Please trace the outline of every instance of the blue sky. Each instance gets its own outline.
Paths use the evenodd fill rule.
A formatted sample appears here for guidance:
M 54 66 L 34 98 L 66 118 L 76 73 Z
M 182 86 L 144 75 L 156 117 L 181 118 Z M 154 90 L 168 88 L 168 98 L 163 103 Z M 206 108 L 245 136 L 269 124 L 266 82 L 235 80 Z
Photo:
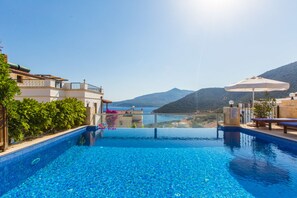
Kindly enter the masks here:
M 293 0 L 157 0 L 60 0 L 43 1 L 37 0 L 0 0 L 0 39 L 4 54 L 8 54 L 10 62 L 16 63 L 30 68 L 32 73 L 50 74 L 66 78 L 73 82 L 86 80 L 88 83 L 103 87 L 105 91 L 105 97 L 114 101 L 133 98 L 145 94 L 166 91 L 175 87 L 182 89 L 195 90 L 208 87 L 221 87 L 264 72 L 292 62 L 297 61 L 297 1 Z

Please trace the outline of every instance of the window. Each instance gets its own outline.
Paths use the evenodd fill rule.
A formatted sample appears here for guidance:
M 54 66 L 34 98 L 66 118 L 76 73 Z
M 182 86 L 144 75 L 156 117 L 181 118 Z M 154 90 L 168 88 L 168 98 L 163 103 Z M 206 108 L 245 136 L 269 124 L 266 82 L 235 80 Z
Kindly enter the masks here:
M 23 83 L 23 77 L 18 75 L 17 76 L 17 82 L 19 83 Z
M 60 81 L 55 81 L 55 88 L 62 88 L 62 82 Z
M 98 110 L 97 107 L 97 103 L 94 103 L 95 110 L 95 114 L 99 113 L 96 111 Z

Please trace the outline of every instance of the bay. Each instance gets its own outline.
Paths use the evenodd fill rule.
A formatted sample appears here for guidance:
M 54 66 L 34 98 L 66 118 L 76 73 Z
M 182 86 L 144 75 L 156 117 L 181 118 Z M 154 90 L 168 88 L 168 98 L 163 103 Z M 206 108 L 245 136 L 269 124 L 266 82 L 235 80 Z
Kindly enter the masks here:
M 143 116 L 143 122 L 144 126 L 155 123 L 154 122 L 154 117 L 153 110 L 157 109 L 159 107 L 135 107 L 134 110 L 142 110 L 144 115 Z M 169 114 L 157 114 L 157 122 L 159 123 L 172 121 L 181 120 L 185 118 L 186 117 L 185 115 Z M 123 107 L 113 106 L 109 106 L 108 110 L 124 111 L 131 110 L 131 107 Z M 104 111 L 106 111 L 106 108 L 104 108 Z

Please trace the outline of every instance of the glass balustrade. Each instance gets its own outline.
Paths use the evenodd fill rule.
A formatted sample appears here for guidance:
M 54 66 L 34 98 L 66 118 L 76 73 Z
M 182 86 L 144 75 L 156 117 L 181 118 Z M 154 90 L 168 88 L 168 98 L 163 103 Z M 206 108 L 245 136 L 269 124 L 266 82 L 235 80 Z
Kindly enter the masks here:
M 133 113 L 128 111 L 124 113 L 108 113 L 98 114 L 99 118 L 99 127 L 104 128 L 114 129 L 119 128 L 216 128 L 219 122 L 223 122 L 223 113 L 210 113 L 188 114 L 161 113 L 144 114 L 146 113 Z

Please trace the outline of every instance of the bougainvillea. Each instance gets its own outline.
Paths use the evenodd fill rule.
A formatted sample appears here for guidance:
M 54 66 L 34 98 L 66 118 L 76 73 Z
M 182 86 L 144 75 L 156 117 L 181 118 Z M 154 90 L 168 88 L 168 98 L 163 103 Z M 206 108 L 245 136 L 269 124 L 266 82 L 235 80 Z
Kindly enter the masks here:
M 110 129 L 117 127 L 115 125 L 117 124 L 115 124 L 118 117 L 117 113 L 118 113 L 117 111 L 113 110 L 111 110 L 107 109 L 106 112 L 107 116 L 106 114 L 106 122 L 108 126 L 109 130 Z M 114 115 L 111 114 L 116 114 Z

